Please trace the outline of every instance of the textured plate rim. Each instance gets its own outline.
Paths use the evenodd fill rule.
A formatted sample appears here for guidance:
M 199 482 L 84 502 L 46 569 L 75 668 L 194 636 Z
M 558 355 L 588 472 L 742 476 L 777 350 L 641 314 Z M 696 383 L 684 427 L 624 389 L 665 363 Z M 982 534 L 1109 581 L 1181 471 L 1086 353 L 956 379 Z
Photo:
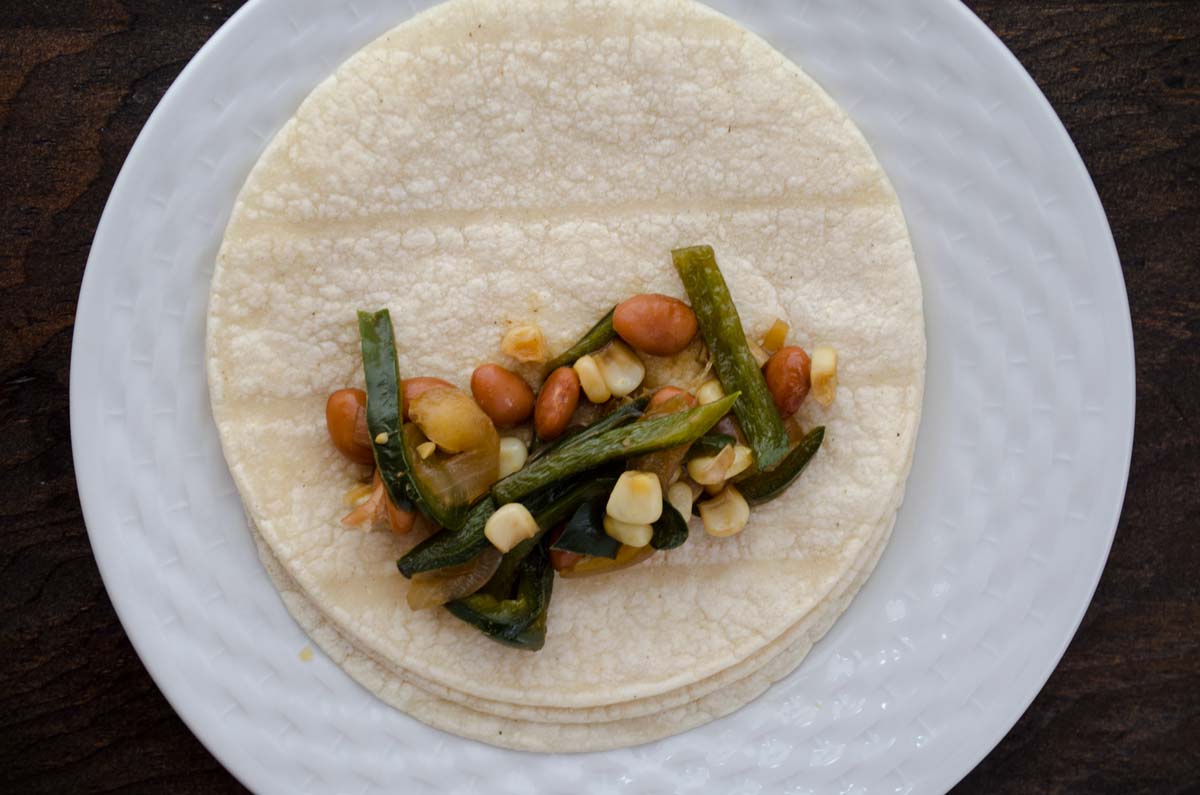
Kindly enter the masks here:
M 98 466 L 98 458 L 89 455 L 81 430 L 86 420 L 77 388 L 82 380 L 83 364 L 78 352 L 87 347 L 89 338 L 85 332 L 95 311 L 96 301 L 87 299 L 94 292 L 104 239 L 111 232 L 121 195 L 156 131 L 172 113 L 188 89 L 187 84 L 195 73 L 205 68 L 225 39 L 230 38 L 235 27 L 248 21 L 260 0 L 250 0 L 240 8 L 204 43 L 172 82 L 138 134 L 123 163 L 101 214 L 82 278 L 72 338 L 68 388 L 72 454 L 81 509 L 95 560 L 107 594 L 129 641 L 157 688 L 196 739 L 240 784 L 255 792 L 262 791 L 255 771 L 225 753 L 214 737 L 207 736 L 197 716 L 190 713 L 173 687 L 171 674 L 160 665 L 160 660 L 149 652 L 145 631 L 129 618 L 132 595 L 119 587 L 111 562 L 97 552 L 98 523 L 94 521 L 97 509 L 88 507 L 103 501 L 98 475 L 85 475 Z
M 144 125 L 121 168 L 100 219 L 84 273 L 76 314 L 69 382 L 72 450 L 82 511 L 102 580 L 129 640 L 160 691 L 199 741 L 246 787 L 266 792 L 268 780 L 244 761 L 220 747 L 218 735 L 208 735 L 200 717 L 183 703 L 181 684 L 150 648 L 149 628 L 130 620 L 132 593 L 120 585 L 110 558 L 98 552 L 103 531 L 96 519 L 98 504 L 105 500 L 96 471 L 99 463 L 87 441 L 85 406 L 79 394 L 86 358 L 75 354 L 92 349 L 91 328 L 100 328 L 97 301 L 93 299 L 108 237 L 114 233 L 114 218 L 135 170 L 141 167 L 151 140 L 185 99 L 192 78 L 214 59 L 223 42 L 250 20 L 265 0 L 250 0 L 223 24 L 180 72 Z M 1017 71 L 1026 93 L 1037 99 L 1038 109 L 1058 139 L 1056 145 L 1070 155 L 1070 168 L 1086 187 L 1087 211 L 1098 217 L 1105 233 L 1097 242 L 1103 248 L 1108 268 L 1115 270 L 1118 289 L 1126 311 L 1120 329 L 1123 350 L 1117 352 L 1128 406 L 1127 424 L 1122 429 L 1121 490 L 1105 512 L 1103 539 L 1104 555 L 1097 570 L 1089 574 L 1088 598 L 1077 605 L 1071 628 L 1030 678 L 1038 683 L 1027 695 L 1012 702 L 1013 706 L 999 722 L 1006 727 L 973 752 L 960 754 L 954 763 L 943 765 L 935 779 L 941 792 L 949 789 L 979 764 L 1027 710 L 1058 665 L 1079 628 L 1099 584 L 1114 539 L 1127 488 L 1134 436 L 1136 389 L 1133 329 L 1119 256 L 1099 195 L 1075 144 L 1043 92 L 1015 56 L 983 21 L 962 3 L 946 1 L 947 13 L 960 14 Z
M 1127 377 L 1126 391 L 1129 409 L 1126 427 L 1122 428 L 1126 442 L 1120 447 L 1124 454 L 1119 466 L 1122 472 L 1120 493 L 1103 521 L 1105 531 L 1103 557 L 1097 570 L 1090 575 L 1091 584 L 1087 599 L 1078 604 L 1070 629 L 1034 677 L 1038 684 L 1027 696 L 1013 702 L 1015 706 L 1000 722 L 1006 726 L 1003 732 L 973 754 L 964 754 L 956 772 L 946 771 L 941 778 L 941 791 L 948 791 L 975 769 L 1008 734 L 1042 691 L 1073 641 L 1093 599 L 1108 561 L 1126 496 L 1132 456 L 1136 411 L 1136 367 L 1132 319 L 1129 310 L 1128 296 L 1118 251 L 1096 186 L 1071 136 L 1047 97 L 1017 57 L 982 19 L 961 2 L 953 2 L 954 12 L 960 13 L 1014 68 L 1028 93 L 1036 99 L 1040 110 L 1059 139 L 1058 143 L 1070 156 L 1070 167 L 1086 186 L 1086 199 L 1101 219 L 1104 228 L 1103 245 L 1110 268 L 1115 270 L 1117 283 L 1126 312 L 1122 326 L 1123 359 L 1127 358 L 1127 366 L 1119 371 Z

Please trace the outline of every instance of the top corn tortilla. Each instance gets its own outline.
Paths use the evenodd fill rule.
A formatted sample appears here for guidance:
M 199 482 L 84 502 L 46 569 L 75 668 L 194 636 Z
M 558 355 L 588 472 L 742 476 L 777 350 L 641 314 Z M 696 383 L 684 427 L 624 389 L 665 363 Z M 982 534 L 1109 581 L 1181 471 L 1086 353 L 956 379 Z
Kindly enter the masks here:
M 414 18 L 359 52 L 313 92 L 260 159 L 238 198 L 217 263 L 210 302 L 208 352 L 212 405 L 226 457 L 248 512 L 287 573 L 344 637 L 397 668 L 469 696 L 527 706 L 592 708 L 669 693 L 747 660 L 820 605 L 833 586 L 893 520 L 911 460 L 922 395 L 924 340 L 920 287 L 903 216 L 889 182 L 857 129 L 819 87 L 763 41 L 705 7 L 680 0 L 498 3 L 455 0 Z M 438 376 L 465 387 L 475 365 L 502 359 L 498 339 L 512 322 L 537 322 L 557 352 L 615 303 L 640 291 L 684 296 L 667 254 L 671 247 L 712 243 L 749 334 L 762 334 L 776 316 L 789 320 L 796 345 L 831 344 L 840 352 L 839 398 L 827 411 L 809 399 L 799 419 L 828 427 L 824 447 L 800 482 L 775 502 L 756 508 L 746 531 L 732 539 L 710 539 L 696 528 L 686 546 L 609 577 L 556 581 L 545 648 L 534 655 L 500 646 L 443 611 L 409 612 L 395 561 L 411 540 L 342 528 L 343 495 L 361 473 L 327 442 L 322 404 L 331 390 L 363 384 L 354 310 L 389 307 L 396 325 L 402 374 Z

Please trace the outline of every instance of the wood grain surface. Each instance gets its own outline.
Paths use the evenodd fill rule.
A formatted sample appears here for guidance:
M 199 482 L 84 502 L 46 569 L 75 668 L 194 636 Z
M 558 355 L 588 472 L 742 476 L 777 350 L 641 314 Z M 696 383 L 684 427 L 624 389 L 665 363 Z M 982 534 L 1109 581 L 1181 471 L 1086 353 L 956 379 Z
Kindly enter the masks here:
M 0 4 L 0 458 L 0 793 L 224 793 L 245 792 L 185 727 L 147 675 L 113 612 L 91 554 L 75 490 L 68 426 L 68 369 L 75 302 L 94 230 L 121 164 L 154 105 L 198 48 L 241 4 L 230 0 L 3 0 Z M 1200 1 L 1108 2 L 1073 0 L 978 0 L 968 3 L 1019 57 L 1059 112 L 1096 181 L 1121 253 L 1135 328 L 1139 411 L 1128 495 L 1111 559 L 1081 629 L 1046 687 L 1008 736 L 955 790 L 967 793 L 1200 793 L 1200 346 Z

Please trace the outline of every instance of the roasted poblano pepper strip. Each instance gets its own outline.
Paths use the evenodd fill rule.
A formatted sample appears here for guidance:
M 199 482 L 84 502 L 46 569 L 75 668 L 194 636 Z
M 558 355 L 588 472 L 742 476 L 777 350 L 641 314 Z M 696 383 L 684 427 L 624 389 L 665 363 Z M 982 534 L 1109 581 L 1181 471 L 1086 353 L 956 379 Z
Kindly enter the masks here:
M 506 644 L 521 650 L 538 651 L 544 646 L 546 630 L 548 618 L 549 600 L 547 599 L 538 615 L 530 625 L 520 632 L 512 642 L 502 641 Z
M 814 429 L 804 436 L 794 449 L 774 469 L 758 472 L 737 482 L 737 488 L 749 504 L 759 504 L 772 500 L 788 488 L 801 474 L 821 446 L 825 428 L 821 426 Z
M 673 549 L 680 546 L 687 540 L 689 532 L 688 522 L 673 505 L 664 500 L 662 514 L 659 520 L 653 523 L 653 533 L 650 544 L 654 549 L 661 550 Z
M 769 469 L 784 458 L 788 451 L 788 436 L 760 369 L 749 348 L 738 313 L 710 246 L 696 246 L 672 251 L 673 260 L 695 312 L 701 332 L 710 351 L 718 378 L 727 393 L 742 392 L 742 398 L 733 408 L 759 467 Z
M 597 472 L 585 474 L 568 482 L 566 488 L 559 488 L 559 483 L 527 498 L 523 502 L 530 511 L 542 533 L 572 516 L 580 504 L 586 501 L 602 497 L 607 498 L 616 483 L 619 473 Z
M 563 366 L 569 366 L 583 356 L 596 351 L 608 344 L 614 337 L 615 333 L 613 325 L 614 307 L 570 348 L 566 351 L 546 364 L 543 369 L 543 375 L 547 376 L 556 369 Z
M 498 506 L 491 497 L 487 497 L 472 509 L 463 528 L 456 532 L 444 530 L 432 536 L 416 546 L 399 560 L 398 567 L 406 578 L 418 573 L 462 564 L 471 560 L 490 544 L 484 534 L 485 525 Z M 523 500 L 523 504 L 529 509 L 540 529 L 538 536 L 523 542 L 505 555 L 501 565 L 502 569 L 512 561 L 519 561 L 550 527 L 571 516 L 578 505 L 585 500 L 611 492 L 617 476 L 602 472 L 593 472 L 577 478 L 564 479 L 553 483 Z
M 457 531 L 446 528 L 429 537 L 400 558 L 397 565 L 403 576 L 411 578 L 414 574 L 462 564 L 472 559 L 489 543 L 484 535 L 484 526 L 498 506 L 491 497 L 486 497 L 471 509 L 463 526 Z
M 716 456 L 727 446 L 733 446 L 737 445 L 737 439 L 730 434 L 706 434 L 695 441 L 689 449 L 686 459 L 702 456 Z
M 621 546 L 620 542 L 608 535 L 603 526 L 603 522 L 606 511 L 606 497 L 597 497 L 587 502 L 580 504 L 564 527 L 561 536 L 551 545 L 552 549 L 592 556 L 615 559 Z
M 460 529 L 466 520 L 468 506 L 448 503 L 437 498 L 412 472 L 410 457 L 413 453 L 405 443 L 401 422 L 403 403 L 394 334 L 389 311 L 385 308 L 375 313 L 357 312 L 367 397 L 366 418 L 377 468 L 389 496 L 395 505 L 402 507 L 409 503 L 409 497 L 414 495 L 417 506 L 433 520 L 445 528 Z
M 716 402 L 683 412 L 651 418 L 603 432 L 593 437 L 571 440 L 494 485 L 491 493 L 499 506 L 515 501 L 556 481 L 616 459 L 623 459 L 693 441 L 711 428 L 738 402 L 739 393 L 735 392 Z
M 569 442 L 573 443 L 596 436 L 606 431 L 629 423 L 639 418 L 643 413 L 650 398 L 644 397 L 624 405 L 574 434 L 544 444 L 532 452 L 526 465 Z
M 376 466 L 389 497 L 398 505 L 409 501 L 409 484 L 404 474 L 407 470 L 401 420 L 403 406 L 393 333 L 388 310 L 384 309 L 374 314 L 358 311 L 358 319 L 367 397 L 366 412 L 368 431 L 372 439 L 378 439 L 381 433 L 387 437 L 383 445 L 374 440 L 372 446 Z
M 475 594 L 447 604 L 446 609 L 460 619 L 478 628 L 488 637 L 506 645 L 525 650 L 534 651 L 541 649 L 545 638 L 545 621 L 552 592 L 554 572 L 548 564 L 546 555 L 540 546 L 534 546 L 521 562 L 517 572 L 515 594 L 498 596 L 486 588 Z

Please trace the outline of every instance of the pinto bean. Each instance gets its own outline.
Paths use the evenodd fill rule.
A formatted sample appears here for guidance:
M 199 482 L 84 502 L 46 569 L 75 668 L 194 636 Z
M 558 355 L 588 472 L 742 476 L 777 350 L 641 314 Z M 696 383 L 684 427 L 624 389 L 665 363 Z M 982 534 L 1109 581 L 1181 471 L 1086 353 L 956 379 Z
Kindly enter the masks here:
M 809 392 L 811 361 L 804 349 L 796 346 L 788 346 L 778 350 L 768 361 L 763 370 L 766 382 L 775 404 L 781 415 L 786 418 L 794 415 Z
M 679 388 L 672 386 L 666 386 L 659 389 L 654 393 L 646 407 L 646 414 L 654 414 L 657 409 L 675 398 L 681 398 L 678 402 L 680 407 L 695 408 L 698 404 L 697 399 L 689 393 Z
M 534 405 L 534 395 L 532 390 L 520 375 L 496 364 L 485 364 L 475 369 L 471 379 L 471 392 L 476 402 L 498 427 L 513 427 L 525 421 L 532 414 Z
M 688 305 L 677 299 L 662 294 L 640 294 L 629 299 L 616 306 L 613 317 L 613 327 L 618 335 L 637 350 L 651 355 L 668 356 L 681 352 L 695 336 L 697 329 L 697 320 L 694 312 Z
M 366 426 L 366 393 L 361 389 L 341 389 L 332 393 L 327 400 L 326 409 L 326 422 L 331 441 L 339 452 L 348 459 L 359 464 L 374 464 L 374 458 Z
M 534 421 L 537 434 L 543 440 L 553 440 L 565 431 L 578 404 L 580 392 L 580 382 L 573 368 L 561 367 L 552 372 L 542 386 L 537 398 L 534 410 Z

